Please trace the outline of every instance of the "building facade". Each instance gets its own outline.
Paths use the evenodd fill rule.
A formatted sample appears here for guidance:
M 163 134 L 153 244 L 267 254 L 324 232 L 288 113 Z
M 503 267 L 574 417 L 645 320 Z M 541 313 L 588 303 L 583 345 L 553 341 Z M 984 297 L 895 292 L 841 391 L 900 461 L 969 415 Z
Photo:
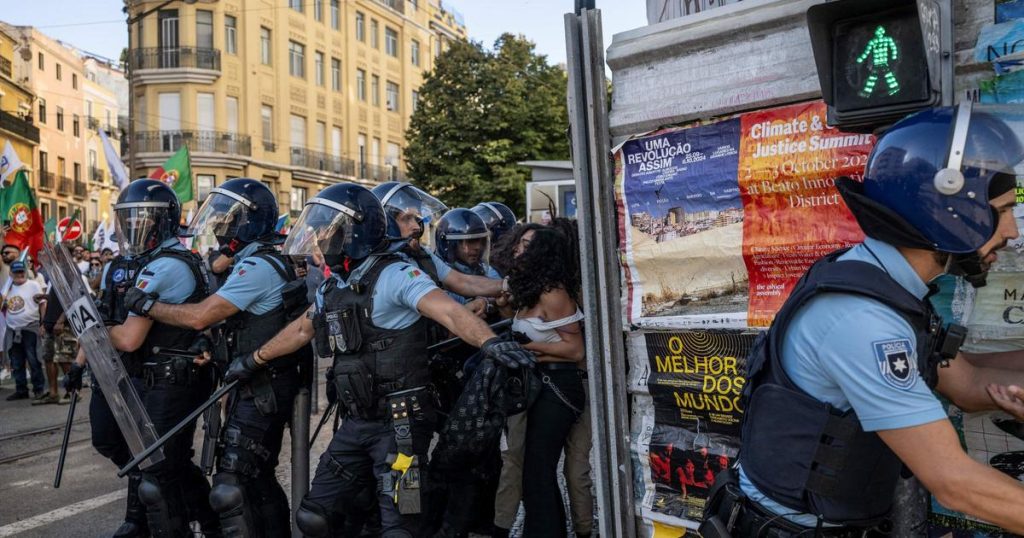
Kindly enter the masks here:
M 14 79 L 15 58 L 23 54 L 21 45 L 15 36 L 0 28 L 0 151 L 10 142 L 15 152 L 26 167 L 32 170 L 40 137 L 40 132 L 33 119 L 33 95 Z
M 466 29 L 457 13 L 435 0 L 296 0 L 225 0 L 192 4 L 176 1 L 155 11 L 158 1 L 130 2 L 132 48 L 129 54 L 135 124 L 130 141 L 134 177 L 147 175 L 183 145 L 189 146 L 198 199 L 229 178 L 243 176 L 263 180 L 277 195 L 283 211 L 299 212 L 306 200 L 326 186 L 340 181 L 377 182 L 404 178 L 405 130 L 417 101 L 424 74 L 432 68 L 436 56 L 452 41 L 466 38 Z
M 83 89 L 84 97 L 86 171 L 88 186 L 87 207 L 85 224 L 87 232 L 92 234 L 99 223 L 113 219 L 113 207 L 120 191 L 111 176 L 99 130 L 105 131 L 115 152 L 120 153 L 122 134 L 119 124 L 119 116 L 125 112 L 121 107 L 121 99 L 127 100 L 127 81 L 123 72 L 109 62 L 93 57 L 83 57 L 83 66 L 85 74 Z

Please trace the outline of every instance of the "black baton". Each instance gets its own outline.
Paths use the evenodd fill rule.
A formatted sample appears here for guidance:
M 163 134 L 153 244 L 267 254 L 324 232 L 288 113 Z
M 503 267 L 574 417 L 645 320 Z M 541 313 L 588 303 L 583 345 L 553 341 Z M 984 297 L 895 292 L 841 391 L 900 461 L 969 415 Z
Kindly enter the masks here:
M 427 352 L 433 352 L 439 350 L 446 349 L 454 345 L 464 343 L 462 339 L 458 337 L 454 337 L 427 347 Z M 497 333 L 511 326 L 512 322 L 511 318 L 494 323 L 489 326 L 493 332 Z
M 321 430 L 335 410 L 337 406 L 337 401 L 330 403 L 319 422 L 317 427 L 314 432 L 310 440 L 309 445 L 311 449 L 318 436 Z
M 69 392 L 71 399 L 59 455 L 57 463 L 57 467 L 53 487 L 55 489 L 59 488 L 61 483 L 63 470 L 66 458 L 70 435 L 78 399 L 78 390 Z

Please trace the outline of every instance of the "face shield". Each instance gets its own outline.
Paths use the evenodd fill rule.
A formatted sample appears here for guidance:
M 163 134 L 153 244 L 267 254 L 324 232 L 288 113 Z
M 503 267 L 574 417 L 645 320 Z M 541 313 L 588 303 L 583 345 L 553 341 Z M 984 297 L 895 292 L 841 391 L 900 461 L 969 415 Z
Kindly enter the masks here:
M 190 224 L 188 234 L 198 239 L 198 244 L 205 245 L 216 243 L 224 247 L 237 237 L 238 230 L 250 222 L 250 215 L 253 210 L 252 202 L 233 192 L 215 188 L 207 198 Z
M 345 206 L 327 200 L 315 199 L 308 202 L 292 228 L 282 248 L 282 252 L 286 255 L 296 257 L 312 256 L 317 259 L 323 258 L 330 266 L 336 265 L 342 261 L 344 257 L 361 257 L 354 247 L 359 239 L 355 233 L 360 217 L 356 212 Z
M 115 221 L 118 241 L 122 253 L 129 256 L 141 255 L 158 247 L 161 241 L 161 232 L 160 228 L 169 217 L 170 209 L 166 202 L 138 202 L 119 204 L 115 205 Z
M 486 231 L 474 233 L 447 233 L 445 239 L 448 252 L 452 262 L 456 262 L 472 268 L 478 267 L 482 264 L 488 264 L 490 251 L 490 233 Z
M 398 184 L 381 199 L 381 204 L 390 220 L 394 220 L 401 238 L 416 239 L 422 245 L 430 246 L 436 225 L 440 218 L 448 208 L 439 200 L 422 190 L 414 186 L 406 184 Z

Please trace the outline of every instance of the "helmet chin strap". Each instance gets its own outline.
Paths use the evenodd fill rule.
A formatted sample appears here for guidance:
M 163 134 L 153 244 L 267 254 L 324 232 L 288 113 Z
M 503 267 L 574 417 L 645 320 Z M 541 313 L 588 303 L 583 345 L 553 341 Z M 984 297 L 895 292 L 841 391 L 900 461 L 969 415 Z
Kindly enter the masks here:
M 962 277 L 975 288 L 979 288 L 984 287 L 987 283 L 987 276 L 989 271 L 985 266 L 980 255 L 976 252 L 967 254 L 950 254 L 947 260 L 945 272 L 949 274 Z

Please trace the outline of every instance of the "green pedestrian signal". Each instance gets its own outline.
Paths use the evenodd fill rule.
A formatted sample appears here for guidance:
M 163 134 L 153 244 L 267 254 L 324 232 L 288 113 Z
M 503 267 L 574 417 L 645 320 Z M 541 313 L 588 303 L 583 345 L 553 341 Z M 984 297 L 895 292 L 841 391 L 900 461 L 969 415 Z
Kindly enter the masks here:
M 869 98 L 873 94 L 880 74 L 885 79 L 889 96 L 896 95 L 900 90 L 899 82 L 892 71 L 891 63 L 899 59 L 899 48 L 895 40 L 887 34 L 884 26 L 878 26 L 875 31 L 874 37 L 870 40 L 862 53 L 856 60 L 858 64 L 864 64 L 866 60 L 871 73 L 859 93 L 863 98 Z

